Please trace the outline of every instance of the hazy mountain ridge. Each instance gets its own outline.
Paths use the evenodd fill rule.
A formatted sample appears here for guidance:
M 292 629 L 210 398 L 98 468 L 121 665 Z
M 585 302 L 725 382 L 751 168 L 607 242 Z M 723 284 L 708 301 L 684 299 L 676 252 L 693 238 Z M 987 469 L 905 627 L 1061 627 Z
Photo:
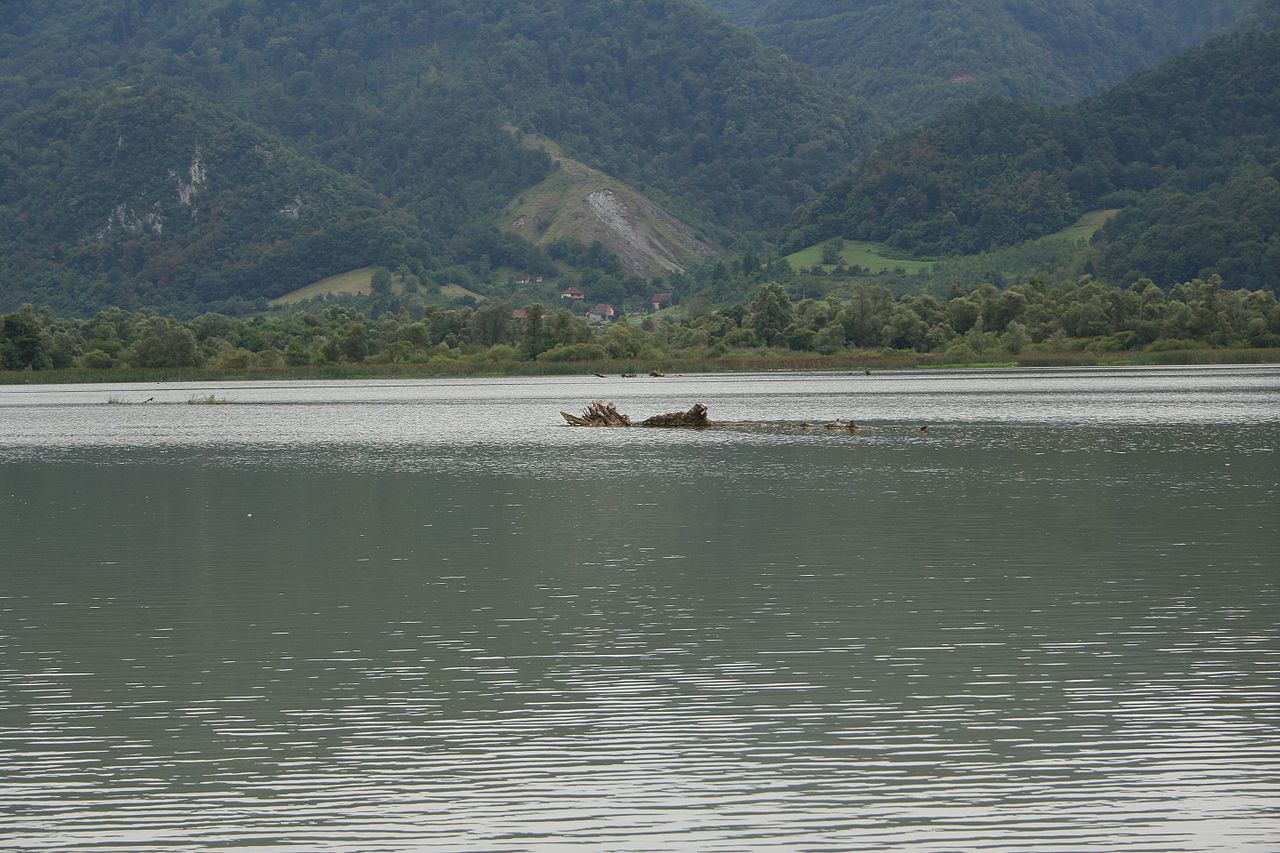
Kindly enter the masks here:
M 1118 279 L 1149 272 L 1167 284 L 1218 271 L 1235 287 L 1277 287 L 1280 235 L 1280 32 L 1223 37 L 1137 76 L 1101 96 L 1053 110 L 1008 101 L 988 100 L 926 125 L 879 148 L 801 214 L 789 243 L 797 248 L 835 235 L 879 241 L 919 255 L 965 254 L 1011 244 L 1062 228 L 1088 209 L 1126 207 L 1096 238 L 1104 270 Z
M 986 96 L 998 95 L 1052 104 L 1094 94 L 1133 73 L 1247 20 L 1254 0 L 1107 0 L 850 0 L 836 4 L 825 0 L 705 0 L 796 59 L 811 66 L 845 90 L 868 100 L 892 123 L 903 127 Z

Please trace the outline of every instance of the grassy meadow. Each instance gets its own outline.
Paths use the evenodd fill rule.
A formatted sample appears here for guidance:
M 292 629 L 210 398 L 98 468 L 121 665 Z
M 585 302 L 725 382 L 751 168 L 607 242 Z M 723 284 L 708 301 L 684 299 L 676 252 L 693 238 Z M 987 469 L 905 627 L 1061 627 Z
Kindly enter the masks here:
M 372 292 L 371 283 L 375 269 L 371 267 L 364 267 L 327 277 L 269 301 L 271 306 L 291 305 L 317 297 L 345 295 L 368 295 Z M 394 277 L 392 286 L 393 292 L 403 292 L 403 283 Z
M 896 271 L 915 275 L 923 271 L 941 273 L 954 268 L 967 269 L 986 260 L 1009 255 L 1037 255 L 1046 250 L 1056 251 L 1090 241 L 1095 232 L 1120 211 L 1113 209 L 1086 212 L 1073 224 L 1053 233 L 1017 246 L 994 250 L 988 253 L 935 259 L 915 259 L 903 257 L 882 244 L 846 239 L 840 257 L 845 267 L 859 267 L 873 274 Z M 836 269 L 837 264 L 822 264 L 823 244 L 819 243 L 787 256 L 786 259 L 794 270 L 807 270 L 817 266 L 828 273 Z

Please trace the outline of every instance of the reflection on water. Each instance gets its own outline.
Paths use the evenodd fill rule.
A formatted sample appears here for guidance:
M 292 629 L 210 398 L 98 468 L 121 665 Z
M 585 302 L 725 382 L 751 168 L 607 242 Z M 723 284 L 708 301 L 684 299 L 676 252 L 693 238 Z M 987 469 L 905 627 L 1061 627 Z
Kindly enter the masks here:
M 237 406 L 185 406 L 190 389 L 167 390 L 179 405 L 101 406 L 102 389 L 0 390 L 0 849 L 520 850 L 564 843 L 600 849 L 1273 850 L 1280 846 L 1280 585 L 1277 520 L 1280 370 L 1244 369 L 706 379 L 603 389 L 587 380 L 236 387 Z M 642 415 L 704 400 L 716 415 L 816 419 L 853 411 L 881 429 L 851 434 L 628 432 L 558 428 L 555 411 L 605 396 Z

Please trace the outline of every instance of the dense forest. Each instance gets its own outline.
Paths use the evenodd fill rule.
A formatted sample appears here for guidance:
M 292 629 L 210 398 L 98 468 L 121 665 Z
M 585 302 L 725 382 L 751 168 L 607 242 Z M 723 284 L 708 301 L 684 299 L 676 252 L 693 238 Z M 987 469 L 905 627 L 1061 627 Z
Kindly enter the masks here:
M 45 108 L 21 112 L 8 122 L 0 148 L 0 174 L 5 192 L 5 268 L 15 285 L 8 301 L 22 295 L 64 309 L 111 304 L 168 305 L 218 303 L 235 294 L 273 296 L 349 266 L 378 262 L 414 265 L 414 272 L 425 273 L 420 260 L 441 254 L 416 219 L 364 185 L 298 154 L 295 149 L 221 109 L 178 92 L 158 88 L 139 95 L 76 91 L 60 94 Z
M 487 263 L 476 237 L 507 202 L 554 168 L 547 156 L 520 143 L 522 129 L 552 138 L 571 155 L 644 189 L 673 210 L 720 237 L 778 226 L 868 146 L 877 128 L 866 110 L 693 0 L 557 2 L 553 0 L 437 0 L 433 2 L 195 2 L 56 0 L 8 3 L 0 35 L 0 271 L 7 281 L 4 304 L 32 299 L 91 309 L 103 303 L 193 305 L 219 299 L 275 295 L 300 280 L 375 262 L 421 274 L 458 264 Z M 176 217 L 177 179 L 189 172 L 197 147 L 208 184 L 200 201 Z M 264 166 L 261 148 L 287 167 Z
M 1164 285 L 1217 273 L 1237 287 L 1280 288 L 1280 35 L 1256 31 L 1214 41 L 1129 80 L 1105 94 L 1068 107 L 1047 109 L 1022 102 L 987 100 L 901 136 L 878 149 L 801 214 L 789 241 L 797 248 L 834 235 L 880 241 L 902 250 L 924 256 L 972 253 L 1029 239 L 1061 228 L 1089 209 L 1118 208 L 1122 210 L 1094 239 L 1099 252 L 1096 272 L 1121 283 L 1148 274 Z
M 806 298 L 804 281 L 756 283 L 747 301 L 672 317 L 590 326 L 579 314 L 534 303 L 516 311 L 505 301 L 452 309 L 386 293 L 368 301 L 329 304 L 317 312 L 302 310 L 239 318 L 209 312 L 184 322 L 146 310 L 135 312 L 110 307 L 83 321 L 25 307 L 0 317 L 0 370 L 205 368 L 234 374 L 368 363 L 420 365 L 420 371 L 464 373 L 508 370 L 522 362 L 585 365 L 607 362 L 663 368 L 674 359 L 709 367 L 736 354 L 791 352 L 830 355 L 854 352 L 873 357 L 896 352 L 937 353 L 948 362 L 1070 353 L 1164 352 L 1212 347 L 1280 347 L 1280 304 L 1270 291 L 1225 290 L 1217 277 L 1180 283 L 1166 292 L 1147 279 L 1123 290 L 1086 278 L 1055 287 L 1035 276 L 1000 290 L 989 283 L 942 298 L 930 294 L 894 296 L 880 284 L 861 285 L 846 297 Z M 731 290 L 767 277 L 765 271 L 746 272 L 723 273 Z
M 569 5 L 553 0 L 436 0 L 432 2 L 224 2 L 135 0 L 106 7 L 83 0 L 18 3 L 6 23 L 2 70 L 10 79 L 0 117 L 17 106 L 44 103 L 52 92 L 72 86 L 165 84 L 228 105 L 247 119 L 286 137 L 331 167 L 363 178 L 391 197 L 425 206 L 420 212 L 432 218 L 471 217 L 466 186 L 446 183 L 457 178 L 489 182 L 504 200 L 524 177 L 499 149 L 519 144 L 501 129 L 505 123 L 535 129 L 603 171 L 663 189 L 718 223 L 753 227 L 785 219 L 795 202 L 850 159 L 869 138 L 869 114 L 803 73 L 792 63 L 690 0 L 594 0 Z
M 1254 0 L 925 0 L 857 0 L 835 3 L 824 0 L 705 0 L 714 7 L 831 80 L 846 91 L 868 100 L 891 125 L 905 127 L 986 96 L 1002 96 L 1045 104 L 1060 103 L 1097 93 L 1131 74 L 1198 43 L 1214 33 L 1253 20 Z
M 1088 91 L 1212 31 L 1258 24 L 1269 6 L 1248 0 L 1209 4 L 1179 0 L 816 3 L 809 0 L 583 0 L 394 0 L 95 2 L 17 0 L 0 26 L 0 312 L 35 303 L 45 334 L 113 305 L 144 319 L 148 308 L 183 318 L 268 312 L 268 301 L 332 275 L 379 268 L 382 287 L 370 297 L 327 307 L 366 316 L 483 315 L 533 303 L 561 306 L 564 287 L 585 290 L 587 302 L 636 314 L 663 293 L 682 313 L 654 328 L 658 345 L 673 345 L 668 330 L 751 299 L 767 283 L 789 290 L 798 305 L 844 303 L 874 291 L 917 316 L 926 337 L 847 333 L 838 346 L 940 347 L 974 330 L 942 322 L 931 304 L 983 285 L 998 289 L 1036 278 L 1043 293 L 1151 280 L 1166 290 L 1199 280 L 1251 291 L 1280 288 L 1280 32 L 1253 30 L 1217 39 L 1068 107 L 1038 105 Z M 516 234 L 524 200 L 566 177 L 581 161 L 599 183 L 641 188 L 708 249 L 653 279 L 627 273 L 604 246 L 556 234 L 536 245 Z M 1260 339 L 1233 322 L 1229 330 L 1110 326 L 1095 335 L 1071 326 L 1028 328 L 1029 342 L 1135 333 L 1125 346 L 1184 339 L 1223 345 Z M 793 251 L 848 238 L 905 263 L 898 271 L 808 260 L 799 275 L 782 260 Z M 838 80 L 845 61 L 885 118 L 707 6 L 749 24 Z M 884 141 L 886 129 L 953 103 L 933 89 L 941 77 L 962 102 L 982 92 L 1012 93 L 1030 100 L 988 97 Z M 132 364 L 128 337 L 120 347 L 45 347 L 50 363 L 76 364 L 98 348 L 115 364 Z M 1087 214 L 1106 223 L 1088 245 L 1054 235 Z M 758 339 L 765 346 L 808 344 L 800 332 Z M 633 240 L 645 239 L 622 212 L 610 211 Z M 829 345 L 837 336 L 828 322 L 810 326 Z M 475 342 L 459 332 L 447 348 L 461 352 Z M 205 363 L 218 356 L 193 329 Z

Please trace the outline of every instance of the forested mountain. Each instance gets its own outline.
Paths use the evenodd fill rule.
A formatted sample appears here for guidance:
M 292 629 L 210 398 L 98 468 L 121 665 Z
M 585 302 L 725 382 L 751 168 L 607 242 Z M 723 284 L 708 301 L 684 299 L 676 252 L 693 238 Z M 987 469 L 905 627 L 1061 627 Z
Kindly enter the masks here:
M 866 110 L 692 0 L 464 0 L 172 1 L 13 0 L 0 25 L 0 267 L 7 305 L 35 295 L 98 294 L 88 302 L 150 300 L 155 293 L 196 302 L 218 295 L 271 296 L 285 289 L 281 264 L 254 264 L 253 258 L 309 258 L 290 275 L 325 274 L 371 262 L 426 273 L 458 263 L 496 263 L 488 224 L 516 194 L 547 176 L 551 159 L 517 139 L 522 129 L 553 139 L 572 157 L 636 185 L 716 235 L 777 226 L 864 150 L 875 129 Z M 197 148 L 209 181 L 203 207 L 174 201 Z M 327 257 L 341 252 L 350 257 L 332 269 Z M 270 150 L 275 162 L 248 153 Z
M 1232 287 L 1280 287 L 1280 31 L 1223 37 L 1133 78 L 1105 94 L 1068 107 L 1049 109 L 1003 100 L 987 100 L 896 138 L 878 149 L 800 214 L 789 243 L 797 247 L 836 235 L 873 240 L 919 255 L 966 254 L 1046 234 L 1070 223 L 1085 210 L 1124 208 L 1095 238 L 1100 270 L 1117 281 L 1148 275 L 1164 285 L 1218 272 Z
M 986 96 L 997 95 L 1051 104 L 1095 94 L 1126 77 L 1245 19 L 1257 0 L 935 0 L 705 0 L 709 5 L 756 32 L 763 39 L 817 70 L 844 89 L 873 103 L 891 123 L 903 127 Z
M 0 151 L 0 181 L 4 189 L 4 270 L 27 296 L 58 307 L 106 304 L 170 304 L 224 300 L 233 294 L 272 295 L 303 285 L 336 269 L 376 262 L 406 264 L 410 253 L 426 259 L 441 252 L 413 217 L 362 185 L 297 153 L 293 148 L 217 107 L 171 90 L 155 89 L 143 94 L 73 91 L 57 95 L 48 106 L 21 112 L 8 122 Z

